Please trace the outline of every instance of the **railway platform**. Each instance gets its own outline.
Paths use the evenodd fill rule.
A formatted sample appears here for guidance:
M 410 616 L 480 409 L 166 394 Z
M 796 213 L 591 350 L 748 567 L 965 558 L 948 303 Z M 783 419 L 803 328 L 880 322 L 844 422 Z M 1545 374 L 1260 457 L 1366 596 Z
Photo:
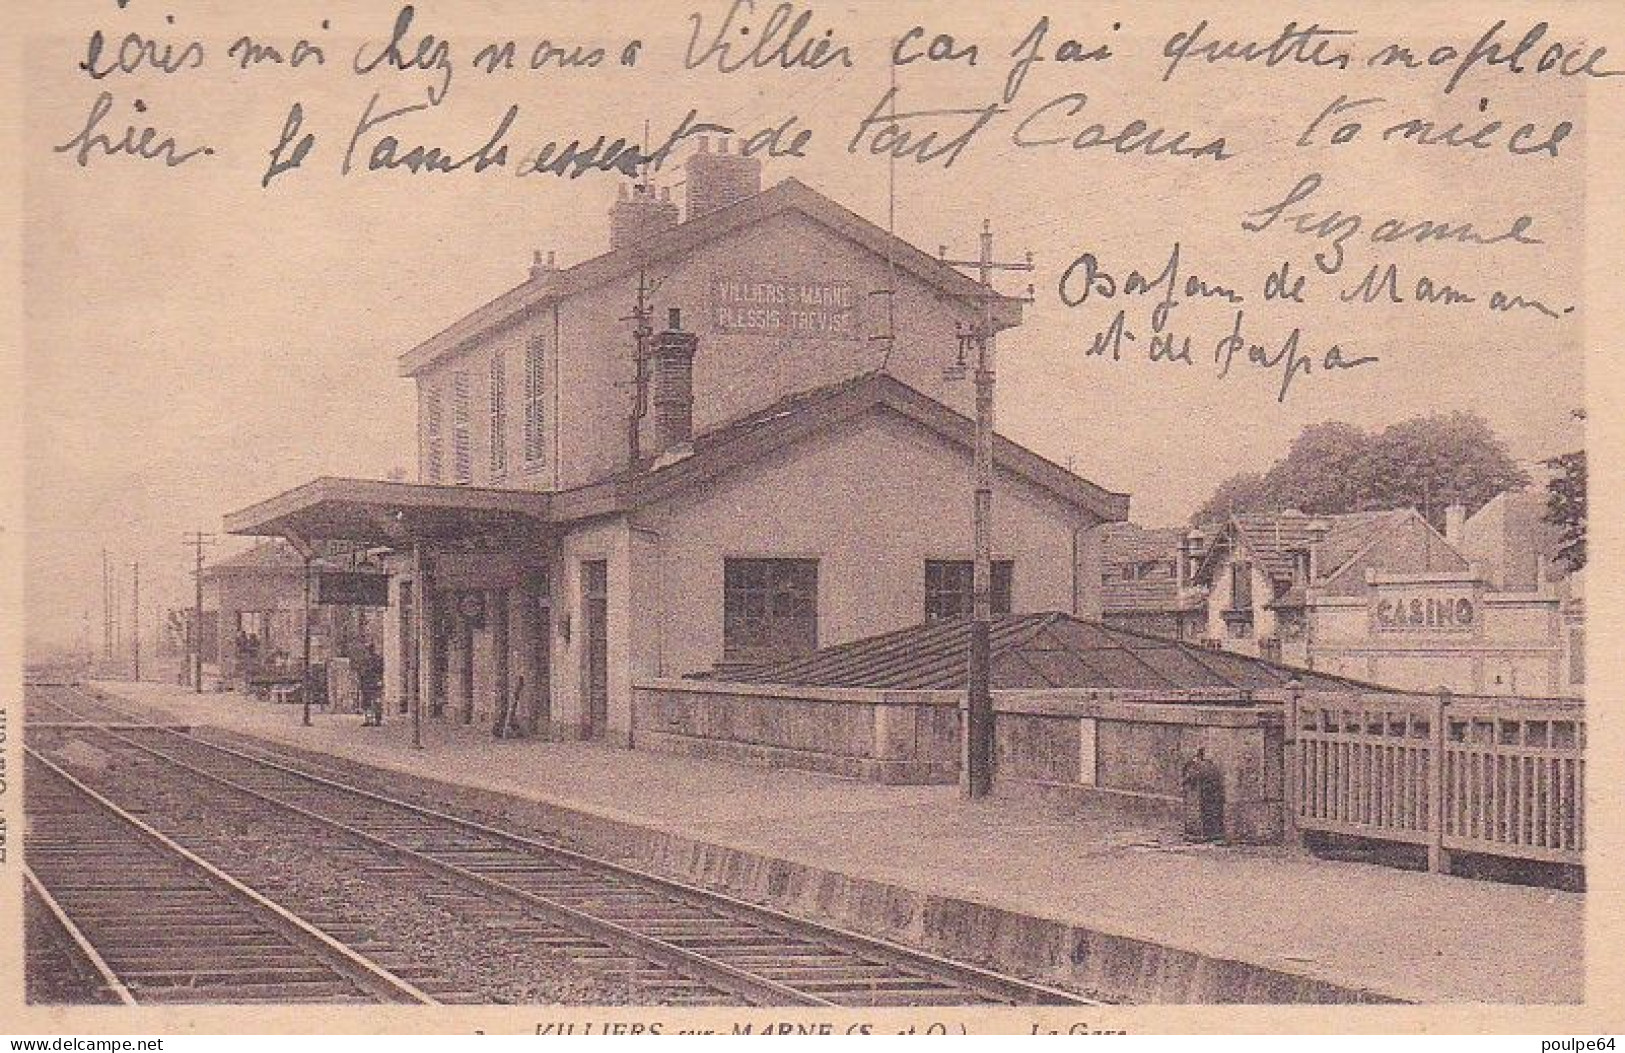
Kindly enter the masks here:
M 1120 812 L 1022 799 L 961 800 L 954 787 L 882 785 L 585 743 L 493 739 L 486 728 L 427 724 L 424 750 L 413 749 L 406 720 L 364 729 L 358 716 L 317 713 L 305 728 L 297 706 L 272 706 L 232 694 L 194 694 L 173 685 L 98 682 L 93 687 L 168 721 L 221 730 L 441 784 L 447 803 L 507 815 L 566 836 L 579 847 L 838 924 L 1134 1002 L 1281 1002 L 1566 1003 L 1583 999 L 1584 895 L 1315 858 L 1284 849 L 1186 844 L 1162 827 Z

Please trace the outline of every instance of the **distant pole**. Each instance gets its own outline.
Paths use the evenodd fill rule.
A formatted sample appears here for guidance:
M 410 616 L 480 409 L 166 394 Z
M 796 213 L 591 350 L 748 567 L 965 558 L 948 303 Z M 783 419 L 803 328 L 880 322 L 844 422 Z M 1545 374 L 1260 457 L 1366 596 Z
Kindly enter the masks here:
M 132 622 L 131 639 L 133 674 L 134 681 L 139 682 L 141 678 L 140 596 L 140 564 L 137 560 L 132 566 L 133 575 L 132 592 Z
M 102 551 L 103 587 L 102 603 L 103 609 L 103 637 L 102 656 L 104 663 L 112 662 L 114 642 L 113 625 L 111 574 L 108 552 L 104 547 Z
M 993 446 L 995 384 L 992 275 L 995 270 L 1033 270 L 1031 253 L 1021 262 L 994 262 L 991 223 L 984 218 L 980 238 L 980 253 L 975 261 L 942 260 L 956 267 L 975 267 L 983 287 L 982 308 L 980 323 L 960 331 L 960 377 L 968 349 L 977 353 L 974 375 L 975 403 L 973 530 L 974 540 L 973 583 L 973 610 L 970 630 L 964 760 L 962 790 L 971 799 L 986 797 L 992 788 L 995 747 L 995 716 L 991 692 L 990 667 L 992 542 Z
M 193 546 L 195 554 L 194 574 L 195 582 L 195 598 L 191 638 L 193 665 L 193 678 L 195 693 L 201 694 L 203 690 L 203 659 L 202 654 L 203 632 L 203 556 L 204 546 L 213 535 L 195 530 L 186 536 L 186 543 Z

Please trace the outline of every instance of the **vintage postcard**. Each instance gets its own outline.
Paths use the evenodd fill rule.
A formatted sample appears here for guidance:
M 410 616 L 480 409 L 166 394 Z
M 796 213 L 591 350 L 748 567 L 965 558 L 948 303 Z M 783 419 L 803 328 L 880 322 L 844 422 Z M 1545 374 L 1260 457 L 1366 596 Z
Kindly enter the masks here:
M 1619 771 L 1617 475 L 1625 18 L 1613 3 L 823 3 L 816 0 L 359 0 L 258 5 L 183 0 L 75 0 L 8 10 L 17 337 L 6 375 L 4 699 L 0 699 L 0 1030 L 10 1033 L 1098 1034 L 1170 1031 L 1465 1031 L 1589 1035 L 1622 1025 Z

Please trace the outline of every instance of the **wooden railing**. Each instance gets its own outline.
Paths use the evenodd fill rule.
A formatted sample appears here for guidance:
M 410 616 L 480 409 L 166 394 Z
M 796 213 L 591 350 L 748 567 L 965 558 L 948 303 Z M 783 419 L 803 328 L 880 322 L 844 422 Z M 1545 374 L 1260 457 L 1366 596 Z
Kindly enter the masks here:
M 1585 715 L 1579 701 L 1408 695 L 1373 693 L 1300 695 L 1289 703 L 1288 779 L 1289 807 L 1299 830 L 1321 831 L 1427 845 L 1432 868 L 1447 869 L 1449 851 L 1464 851 L 1573 864 L 1583 864 Z

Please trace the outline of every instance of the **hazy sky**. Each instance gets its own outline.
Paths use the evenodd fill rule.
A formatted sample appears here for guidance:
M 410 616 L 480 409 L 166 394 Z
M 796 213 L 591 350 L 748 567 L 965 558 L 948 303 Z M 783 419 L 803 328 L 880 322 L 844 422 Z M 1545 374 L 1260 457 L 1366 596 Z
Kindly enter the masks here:
M 1112 41 L 1110 63 L 1041 63 L 948 171 L 906 160 L 896 166 L 896 231 L 920 247 L 973 255 L 982 216 L 992 218 L 1001 256 L 1031 250 L 1039 263 L 1028 323 L 1001 341 L 999 424 L 1003 432 L 1107 487 L 1132 493 L 1134 519 L 1151 524 L 1183 520 L 1227 474 L 1266 467 L 1305 424 L 1335 418 L 1374 428 L 1417 413 L 1475 409 L 1525 458 L 1550 456 L 1580 441 L 1568 411 L 1581 404 L 1580 291 L 1584 106 L 1578 84 L 1471 73 L 1446 97 L 1445 74 L 1182 66 L 1163 84 L 1162 43 L 1197 19 L 1165 6 L 1058 14 L 1047 44 Z M 148 610 L 190 601 L 185 530 L 219 530 L 221 514 L 326 473 L 380 477 L 413 464 L 411 383 L 395 376 L 396 355 L 525 277 L 534 250 L 555 250 L 564 266 L 604 251 L 614 178 L 337 172 L 359 117 L 375 91 L 382 110 L 422 102 L 440 73 L 349 70 L 358 39 L 387 40 L 396 7 L 352 5 L 340 16 L 296 4 L 230 21 L 192 4 L 63 4 L 55 34 L 33 30 L 25 124 L 26 583 L 29 638 L 71 642 L 100 619 L 100 550 L 110 550 L 124 577 L 139 558 Z M 489 137 L 509 102 L 521 105 L 509 137 L 516 158 L 546 140 L 669 132 L 688 109 L 748 132 L 795 115 L 816 132 L 805 157 L 768 160 L 766 183 L 794 175 L 873 221 L 887 222 L 888 164 L 847 143 L 887 87 L 886 42 L 919 21 L 983 44 L 977 65 L 913 63 L 901 71 L 899 109 L 980 107 L 998 98 L 1034 8 L 1011 8 L 996 23 L 918 3 L 819 9 L 814 26 L 835 28 L 857 58 L 853 69 L 683 71 L 691 9 L 717 27 L 727 3 L 646 6 L 542 4 L 419 4 L 416 31 L 450 36 L 454 69 L 445 104 L 361 135 L 357 163 L 386 130 L 463 155 Z M 1112 274 L 1161 270 L 1177 240 L 1184 272 L 1246 293 L 1249 332 L 1276 349 L 1294 325 L 1317 361 L 1331 343 L 1381 361 L 1343 373 L 1300 376 L 1278 403 L 1280 372 L 1239 365 L 1221 381 L 1210 358 L 1233 306 L 1182 304 L 1173 328 L 1194 334 L 1197 365 L 1149 363 L 1141 344 L 1117 363 L 1084 354 L 1115 309 L 1095 299 L 1070 310 L 1056 296 L 1062 270 L 1088 251 Z M 1012 144 L 1012 130 L 1027 114 L 1072 91 L 1088 95 L 1076 118 L 1060 107 L 1030 127 L 1034 138 L 1076 134 L 1096 119 L 1115 129 L 1135 118 L 1191 133 L 1192 148 L 1222 134 L 1234 159 L 1220 162 Z M 1500 288 L 1577 309 L 1556 321 L 1525 310 L 1497 316 L 1480 305 L 1348 306 L 1335 296 L 1374 263 L 1392 261 L 1481 296 Z M 1578 123 L 1556 159 L 1382 141 L 1381 128 L 1410 117 Z M 90 78 L 75 68 L 93 28 L 204 40 L 204 69 Z M 1275 203 L 1311 172 L 1324 181 L 1303 209 L 1364 216 L 1338 276 L 1314 275 L 1316 243 L 1281 221 L 1259 234 L 1241 230 L 1244 215 Z M 154 161 L 53 152 L 80 131 L 99 91 L 112 93 L 107 128 L 116 138 L 132 118 L 216 151 L 171 169 Z M 490 37 L 608 45 L 612 56 L 598 69 L 475 75 L 471 57 Z M 1526 213 L 1541 244 L 1377 246 L 1364 236 L 1388 217 L 1473 223 L 1498 234 Z M 328 64 L 234 71 L 224 48 L 247 30 L 287 45 L 304 33 L 326 46 Z M 1293 142 L 1336 97 L 1377 98 L 1358 142 L 1298 147 Z M 317 140 L 303 168 L 260 188 L 269 153 L 295 100 Z M 1314 283 L 1302 308 L 1261 303 L 1262 280 L 1283 260 Z M 1230 34 L 1270 39 L 1282 22 L 1266 14 L 1226 22 Z M 1363 56 L 1396 27 L 1346 21 Z M 1443 7 L 1432 38 L 1470 43 L 1486 26 L 1444 23 Z M 619 68 L 614 57 L 633 35 L 647 41 L 638 69 Z M 1124 303 L 1143 332 L 1149 303 Z

